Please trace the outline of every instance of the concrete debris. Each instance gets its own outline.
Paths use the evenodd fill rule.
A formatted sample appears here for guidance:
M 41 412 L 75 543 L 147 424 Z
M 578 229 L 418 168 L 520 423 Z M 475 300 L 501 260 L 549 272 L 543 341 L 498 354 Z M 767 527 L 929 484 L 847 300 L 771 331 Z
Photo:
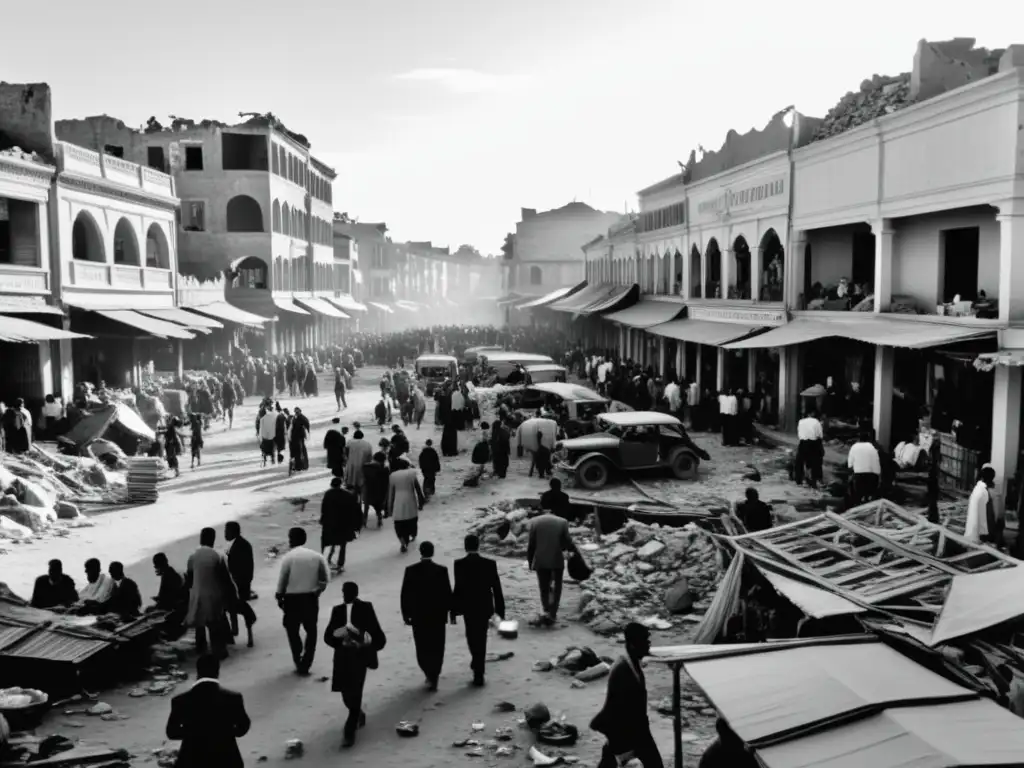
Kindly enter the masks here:
M 602 634 L 616 634 L 630 621 L 654 618 L 661 620 L 658 626 L 677 626 L 673 621 L 679 614 L 707 610 L 720 574 L 719 551 L 710 536 L 696 525 L 674 528 L 628 521 L 621 530 L 598 537 L 590 524 L 570 526 L 572 538 L 586 555 L 593 570 L 592 577 L 583 583 L 579 606 L 579 618 L 593 630 Z M 470 527 L 490 552 L 509 557 L 525 557 L 528 541 L 529 510 L 515 507 L 514 502 L 502 502 L 480 512 L 481 517 Z M 502 538 L 497 535 L 498 527 L 508 527 L 508 534 Z M 682 625 L 692 629 L 693 621 Z
M 848 92 L 827 114 L 814 136 L 815 141 L 835 136 L 875 119 L 895 112 L 913 103 L 911 95 L 911 73 L 905 73 L 892 77 L 875 75 L 869 80 L 863 81 L 858 92 Z
M 292 759 L 301 758 L 304 754 L 304 743 L 299 739 L 296 738 L 286 741 L 285 746 L 285 759 Z
M 574 679 L 584 683 L 593 681 L 601 678 L 609 674 L 611 667 L 607 662 L 602 661 L 598 664 L 583 670 L 574 675 Z

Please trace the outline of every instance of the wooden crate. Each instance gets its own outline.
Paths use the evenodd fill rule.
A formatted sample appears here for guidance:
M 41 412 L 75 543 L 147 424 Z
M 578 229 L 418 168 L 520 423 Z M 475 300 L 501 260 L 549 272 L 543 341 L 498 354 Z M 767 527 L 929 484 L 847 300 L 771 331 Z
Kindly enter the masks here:
M 944 485 L 967 491 L 973 488 L 977 480 L 978 471 L 982 465 L 981 455 L 980 451 L 970 449 L 956 443 L 952 434 L 946 433 L 937 433 L 940 441 L 940 483 Z

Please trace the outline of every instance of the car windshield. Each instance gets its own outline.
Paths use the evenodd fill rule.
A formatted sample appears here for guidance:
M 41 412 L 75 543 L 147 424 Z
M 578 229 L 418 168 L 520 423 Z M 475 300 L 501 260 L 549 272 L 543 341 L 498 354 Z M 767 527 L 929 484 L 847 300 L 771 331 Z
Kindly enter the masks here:
M 420 367 L 420 375 L 433 378 L 447 376 L 449 371 L 448 366 L 438 365 L 426 365 Z

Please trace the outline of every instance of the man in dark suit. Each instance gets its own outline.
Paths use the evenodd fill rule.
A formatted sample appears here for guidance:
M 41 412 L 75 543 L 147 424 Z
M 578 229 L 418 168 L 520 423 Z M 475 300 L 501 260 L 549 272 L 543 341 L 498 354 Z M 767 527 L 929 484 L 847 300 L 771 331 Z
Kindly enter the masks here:
M 560 603 L 565 561 L 564 552 L 573 548 L 567 520 L 550 512 L 546 511 L 532 520 L 529 532 L 527 559 L 529 567 L 537 573 L 542 609 L 538 622 L 543 625 L 555 624 Z
M 488 626 L 493 614 L 504 620 L 505 606 L 496 561 L 479 556 L 479 538 L 473 534 L 465 536 L 464 545 L 468 555 L 454 562 L 455 585 L 453 597 L 454 613 L 463 616 L 467 642 L 471 655 L 471 667 L 474 675 L 473 684 L 483 686 Z
M 647 711 L 648 707 L 646 683 L 641 663 L 650 650 L 650 631 L 637 622 L 630 622 L 625 629 L 626 654 L 615 662 L 609 675 L 605 704 L 590 724 L 591 729 L 603 734 L 607 739 L 598 768 L 616 768 L 636 758 L 646 768 L 664 768 L 661 755 L 651 733 Z
M 455 615 L 452 611 L 452 588 L 447 568 L 432 561 L 435 545 L 425 540 L 418 546 L 422 561 L 406 568 L 401 591 L 401 612 L 406 625 L 412 626 L 418 664 L 425 675 L 429 691 L 436 691 L 443 662 L 446 637 L 446 622 L 450 618 L 453 624 Z
M 236 604 L 229 612 L 230 625 L 232 637 L 237 637 L 239 631 L 238 616 L 242 615 L 247 631 L 247 647 L 253 647 L 253 635 L 252 628 L 257 618 L 249 602 L 251 594 L 251 586 L 254 576 L 254 557 L 252 544 L 241 535 L 240 525 L 236 520 L 225 523 L 224 538 L 231 543 L 227 558 L 228 568 L 237 587 L 238 599 Z
M 235 739 L 246 735 L 250 728 L 251 722 L 245 710 L 242 694 L 221 687 L 218 679 L 220 668 L 219 661 L 215 656 L 203 655 L 197 661 L 197 679 L 191 690 L 173 697 L 166 733 L 168 739 L 182 741 L 176 764 L 176 768 L 242 768 L 243 761 Z
M 142 601 L 140 590 L 136 582 L 125 575 L 123 563 L 115 561 L 109 564 L 108 572 L 113 582 L 113 588 L 109 598 L 104 606 L 104 610 L 116 614 L 125 619 L 135 618 L 141 613 Z
M 362 708 L 362 699 L 367 670 L 379 668 L 378 653 L 385 647 L 386 638 L 381 628 L 372 604 L 358 599 L 359 590 L 356 582 L 346 582 L 343 586 L 344 603 L 333 608 L 330 620 L 325 631 L 324 642 L 334 649 L 332 685 L 332 691 L 341 692 L 344 705 L 350 711 L 344 727 L 343 747 L 350 747 L 354 744 L 356 729 L 365 726 L 366 716 Z

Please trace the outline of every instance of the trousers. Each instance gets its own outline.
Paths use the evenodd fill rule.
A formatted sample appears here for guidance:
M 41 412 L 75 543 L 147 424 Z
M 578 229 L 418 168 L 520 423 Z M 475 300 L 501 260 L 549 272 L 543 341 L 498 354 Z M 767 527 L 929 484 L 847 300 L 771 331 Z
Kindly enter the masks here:
M 563 574 L 563 568 L 554 569 L 536 568 L 542 607 L 553 619 L 557 614 L 559 608 L 562 590 Z
M 440 674 L 443 664 L 446 636 L 446 625 L 443 620 L 439 621 L 418 622 L 413 624 L 413 635 L 418 665 L 429 681 L 436 681 Z
M 480 678 L 484 677 L 489 623 L 489 617 L 485 618 L 477 616 L 464 616 L 464 621 L 467 644 L 471 655 L 471 669 L 475 677 Z
M 316 650 L 319 603 L 319 596 L 315 593 L 305 593 L 303 594 L 286 594 L 283 598 L 283 625 L 286 631 L 294 663 L 299 670 L 308 670 L 312 664 Z M 300 628 L 305 634 L 304 640 L 300 632 Z

